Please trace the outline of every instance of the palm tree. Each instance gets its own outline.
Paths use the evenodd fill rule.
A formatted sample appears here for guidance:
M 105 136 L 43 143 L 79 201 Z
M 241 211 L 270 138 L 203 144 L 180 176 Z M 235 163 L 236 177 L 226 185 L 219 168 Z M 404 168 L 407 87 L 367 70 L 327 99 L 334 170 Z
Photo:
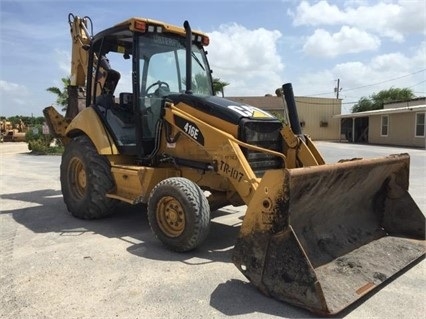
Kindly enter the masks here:
M 201 73 L 197 74 L 196 74 L 192 81 L 192 90 L 198 93 L 205 93 L 207 90 L 207 79 L 205 75 Z M 212 81 L 213 81 L 212 86 L 213 84 L 213 95 L 217 95 L 219 92 L 223 95 L 221 96 L 224 97 L 224 87 L 229 85 L 229 83 L 220 80 L 220 78 L 213 78 Z M 182 79 L 182 83 L 185 85 L 186 83 L 186 78 Z
M 229 83 L 225 82 L 220 80 L 220 78 L 213 78 L 213 94 L 216 95 L 220 92 L 221 92 L 223 98 L 224 96 L 224 87 L 229 85 Z
M 62 108 L 62 111 L 66 111 L 68 105 L 68 87 L 70 84 L 70 77 L 65 77 L 67 78 L 62 78 L 61 80 L 63 83 L 63 89 L 61 90 L 60 88 L 56 87 L 50 87 L 46 89 L 47 91 L 57 95 L 56 103 L 64 108 Z

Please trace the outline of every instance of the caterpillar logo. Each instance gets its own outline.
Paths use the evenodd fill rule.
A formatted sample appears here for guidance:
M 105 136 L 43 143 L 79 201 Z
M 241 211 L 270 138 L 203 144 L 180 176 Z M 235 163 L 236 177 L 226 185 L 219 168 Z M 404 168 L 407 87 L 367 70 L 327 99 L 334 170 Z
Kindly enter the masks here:
M 247 105 L 229 105 L 228 108 L 241 115 L 246 117 L 261 118 L 272 118 L 273 116 L 267 112 L 253 106 Z

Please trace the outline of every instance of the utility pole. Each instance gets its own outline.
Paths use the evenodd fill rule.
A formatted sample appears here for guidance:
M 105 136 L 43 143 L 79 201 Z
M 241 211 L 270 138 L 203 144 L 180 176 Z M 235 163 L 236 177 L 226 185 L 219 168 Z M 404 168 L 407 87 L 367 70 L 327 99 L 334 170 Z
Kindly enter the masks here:
M 336 99 L 339 99 L 339 94 L 341 90 L 340 85 L 340 79 L 337 79 L 337 88 L 336 86 L 334 90 L 336 93 Z

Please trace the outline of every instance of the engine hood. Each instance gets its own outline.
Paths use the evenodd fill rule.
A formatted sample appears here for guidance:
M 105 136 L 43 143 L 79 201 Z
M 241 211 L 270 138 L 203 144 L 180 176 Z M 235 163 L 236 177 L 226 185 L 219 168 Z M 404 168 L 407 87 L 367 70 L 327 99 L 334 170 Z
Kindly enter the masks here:
M 253 106 L 233 101 L 223 98 L 215 96 L 203 96 L 184 94 L 172 94 L 167 96 L 167 99 L 171 101 L 176 105 L 180 103 L 184 103 L 205 113 L 234 124 L 239 124 L 242 119 L 244 118 L 269 121 L 277 121 L 277 118 L 271 114 L 263 110 Z

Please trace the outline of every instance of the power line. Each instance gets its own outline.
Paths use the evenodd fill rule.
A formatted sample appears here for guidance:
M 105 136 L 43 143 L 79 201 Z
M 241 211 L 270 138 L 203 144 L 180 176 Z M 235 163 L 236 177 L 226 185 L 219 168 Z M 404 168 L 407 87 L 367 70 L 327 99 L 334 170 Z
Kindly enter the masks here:
M 349 91 L 354 90 L 371 86 L 373 86 L 389 82 L 403 78 L 408 77 L 415 74 L 422 72 L 424 72 L 426 69 L 422 69 L 422 70 L 417 71 L 406 75 L 391 79 L 390 79 L 383 81 L 372 84 L 356 87 L 355 88 L 345 89 L 345 91 Z
M 341 90 L 345 92 L 355 90 L 363 88 L 377 85 L 393 81 L 403 78 L 407 77 L 426 71 L 426 69 L 422 69 L 417 71 L 398 77 L 389 79 L 379 82 L 365 85 L 353 88 L 345 89 L 343 89 Z M 304 95 L 308 97 L 322 95 L 333 94 L 333 96 L 335 92 L 325 92 L 321 93 L 314 94 Z M 426 81 L 423 81 L 415 85 L 417 85 L 422 83 Z
M 426 82 L 426 80 L 424 80 L 418 83 L 408 87 L 409 88 L 410 88 L 414 87 L 418 85 Z

